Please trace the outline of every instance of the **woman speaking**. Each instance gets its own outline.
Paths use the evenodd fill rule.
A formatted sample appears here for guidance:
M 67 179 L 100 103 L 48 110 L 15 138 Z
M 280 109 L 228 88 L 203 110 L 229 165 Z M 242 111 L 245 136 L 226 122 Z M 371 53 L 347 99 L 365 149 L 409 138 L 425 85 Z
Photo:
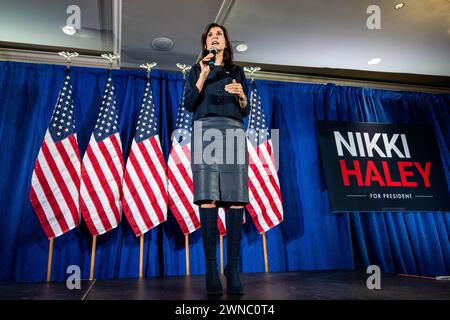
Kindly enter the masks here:
M 187 79 L 185 97 L 185 106 L 189 112 L 193 112 L 193 130 L 191 148 L 191 163 L 193 175 L 194 203 L 199 206 L 200 217 L 206 266 L 206 289 L 208 295 L 222 295 L 222 287 L 218 273 L 216 255 L 218 207 L 224 207 L 226 211 L 225 215 L 227 236 L 227 264 L 224 271 L 227 284 L 227 292 L 230 294 L 243 295 L 243 289 L 239 275 L 240 243 L 244 210 L 244 205 L 248 203 L 248 155 L 243 120 L 250 112 L 250 107 L 247 101 L 247 83 L 243 68 L 234 64 L 231 43 L 226 28 L 215 23 L 210 23 L 205 29 L 201 38 L 202 54 L 197 64 L 192 67 Z M 204 142 L 212 139 L 210 145 Z

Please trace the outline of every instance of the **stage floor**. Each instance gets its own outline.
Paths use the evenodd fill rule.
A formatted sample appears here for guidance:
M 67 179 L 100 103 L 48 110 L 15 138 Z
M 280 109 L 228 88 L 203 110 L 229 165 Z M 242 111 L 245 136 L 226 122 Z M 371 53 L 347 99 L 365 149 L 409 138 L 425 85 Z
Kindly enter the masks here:
M 369 290 L 366 286 L 366 281 L 369 275 L 362 272 L 338 270 L 340 271 L 311 271 L 280 273 L 243 273 L 241 277 L 245 291 L 245 295 L 240 297 L 224 294 L 219 300 L 322 300 L 338 299 L 373 300 L 371 299 L 406 300 L 417 299 L 450 300 L 450 281 L 446 280 L 440 281 L 431 279 L 415 278 L 386 274 L 381 274 L 381 290 Z M 38 300 L 42 299 L 61 300 L 104 300 L 108 299 L 127 300 L 203 300 L 209 298 L 205 295 L 203 275 L 158 278 L 132 279 L 81 281 L 81 289 L 68 290 L 65 282 L 38 283 L 0 284 L 0 300 L 6 300 Z M 225 284 L 225 280 L 222 276 L 222 283 Z

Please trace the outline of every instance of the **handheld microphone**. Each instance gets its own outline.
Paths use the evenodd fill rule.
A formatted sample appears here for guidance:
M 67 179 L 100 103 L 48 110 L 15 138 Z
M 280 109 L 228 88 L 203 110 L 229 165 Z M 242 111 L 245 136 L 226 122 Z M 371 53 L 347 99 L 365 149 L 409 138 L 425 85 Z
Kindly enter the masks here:
M 215 64 L 216 57 L 217 53 L 217 48 L 216 46 L 212 46 L 209 51 L 213 54 L 213 56 L 209 62 L 209 65 L 210 69 L 214 68 Z

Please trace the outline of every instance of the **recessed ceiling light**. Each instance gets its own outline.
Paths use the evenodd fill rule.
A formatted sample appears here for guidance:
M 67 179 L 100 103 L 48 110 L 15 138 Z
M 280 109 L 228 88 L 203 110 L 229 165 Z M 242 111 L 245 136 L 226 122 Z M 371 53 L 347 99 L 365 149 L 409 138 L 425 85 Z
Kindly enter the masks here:
M 377 64 L 382 60 L 379 58 L 372 58 L 372 59 L 368 61 L 368 65 L 373 65 Z
M 155 50 L 164 51 L 168 51 L 172 49 L 174 45 L 173 41 L 170 39 L 166 37 L 160 37 L 154 39 L 151 44 L 152 46 Z
M 248 45 L 245 43 L 241 43 L 236 46 L 236 50 L 240 52 L 246 52 L 244 51 L 248 50 Z
M 62 30 L 65 34 L 69 35 L 73 35 L 78 31 L 72 26 L 67 25 L 63 27 Z
M 404 7 L 405 4 L 403 3 L 400 3 L 396 4 L 394 8 L 397 10 L 398 10 Z

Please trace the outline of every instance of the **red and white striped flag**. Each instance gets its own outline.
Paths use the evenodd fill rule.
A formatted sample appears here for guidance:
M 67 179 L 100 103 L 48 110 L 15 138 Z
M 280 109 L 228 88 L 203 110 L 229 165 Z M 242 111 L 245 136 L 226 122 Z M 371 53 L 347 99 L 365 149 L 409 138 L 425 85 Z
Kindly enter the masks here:
M 123 179 L 124 163 L 122 153 L 122 148 L 118 124 L 118 115 L 116 105 L 113 83 L 111 73 L 107 81 L 97 122 L 82 162 L 82 176 L 80 192 L 81 198 L 81 212 L 89 230 L 92 235 L 99 235 L 105 233 L 118 226 L 121 219 L 122 179 Z
M 126 167 L 124 178 L 123 195 L 123 207 L 125 215 L 135 234 L 139 236 L 160 224 L 167 219 L 167 201 L 168 203 L 166 166 L 159 138 L 157 121 L 150 83 L 150 78 L 147 83 L 135 133 Z
M 219 235 L 224 236 L 226 235 L 226 212 L 224 208 L 222 207 L 221 206 L 218 210 L 218 225 Z M 246 222 L 245 213 L 244 211 L 243 214 L 243 224 Z
M 80 221 L 79 204 L 79 197 L 81 166 L 81 162 L 75 130 L 74 113 L 72 94 L 72 87 L 68 68 L 66 74 L 62 84 L 54 111 L 36 160 L 31 182 L 29 198 L 45 233 L 49 239 L 57 237 L 78 226 Z
M 183 234 L 189 234 L 200 228 L 199 213 L 198 206 L 193 203 L 193 187 L 192 172 L 190 154 L 191 144 L 192 118 L 192 114 L 188 112 L 184 106 L 185 84 L 183 84 L 183 92 L 177 116 L 175 131 L 172 136 L 172 145 L 168 161 L 168 185 L 169 207 L 179 224 Z
M 218 210 L 218 224 L 217 224 L 219 232 L 219 235 L 224 236 L 226 235 L 226 220 L 225 215 L 226 213 L 224 208 L 220 207 Z
M 247 141 L 249 156 L 249 203 L 246 207 L 252 217 L 258 231 L 262 233 L 279 224 L 283 219 L 283 210 L 280 186 L 274 159 L 273 148 L 270 137 L 268 128 L 265 121 L 264 110 L 263 110 L 254 80 L 251 81 L 252 87 L 250 100 L 251 110 L 249 121 L 249 126 L 247 132 Z

